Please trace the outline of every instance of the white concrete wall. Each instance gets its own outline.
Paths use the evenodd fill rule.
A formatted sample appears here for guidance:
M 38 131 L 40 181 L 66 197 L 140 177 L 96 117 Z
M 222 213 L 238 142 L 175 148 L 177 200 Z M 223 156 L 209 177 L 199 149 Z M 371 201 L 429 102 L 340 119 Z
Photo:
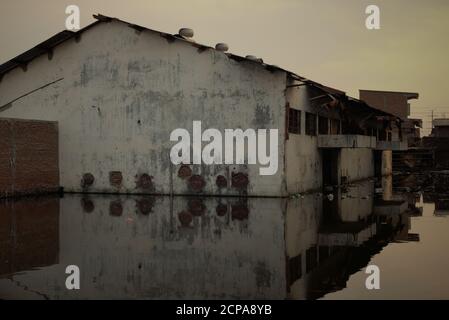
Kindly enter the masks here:
M 287 99 L 290 108 L 301 110 L 301 134 L 295 134 L 289 133 L 288 138 L 285 142 L 285 166 L 287 189 L 289 194 L 298 193 L 306 191 L 315 190 L 321 187 L 322 183 L 322 168 L 321 155 L 317 145 L 317 136 L 309 136 L 305 134 L 305 112 L 315 113 L 309 102 L 309 98 L 306 86 L 287 88 Z
M 22 95 L 59 78 L 63 80 L 35 92 L 15 102 L 8 108 L 0 113 L 0 117 L 7 117 L 58 121 L 60 130 L 60 157 L 61 183 L 66 191 L 81 191 L 81 180 L 84 173 L 93 173 L 96 182 L 88 191 L 103 192 L 136 192 L 136 175 L 147 174 L 153 177 L 155 192 L 180 194 L 191 193 L 186 181 L 177 177 L 178 168 L 170 165 L 169 152 L 174 143 L 169 141 L 170 132 L 177 128 L 185 128 L 192 133 L 192 120 L 203 120 L 203 129 L 214 128 L 223 131 L 228 128 L 279 129 L 279 167 L 275 176 L 260 176 L 258 165 L 212 166 L 192 166 L 193 173 L 201 175 L 205 179 L 206 185 L 203 192 L 210 194 L 241 194 L 242 190 L 218 189 L 215 180 L 218 175 L 231 176 L 235 171 L 249 174 L 249 184 L 244 194 L 267 196 L 278 196 L 286 194 L 284 181 L 284 149 L 282 136 L 285 124 L 285 98 L 286 72 L 270 72 L 257 63 L 236 61 L 228 58 L 224 53 L 213 50 L 207 50 L 200 53 L 197 48 L 182 41 L 170 43 L 156 32 L 146 31 L 139 34 L 133 29 L 119 22 L 100 24 L 83 33 L 79 43 L 73 39 L 55 48 L 52 60 L 43 55 L 30 62 L 25 73 L 20 67 L 5 75 L 0 83 L 0 106 L 5 104 Z M 122 171 L 123 185 L 119 190 L 110 186 L 109 175 L 110 171 Z
M 341 148 L 340 165 L 340 175 L 347 177 L 348 182 L 360 180 L 372 177 L 374 176 L 374 158 L 373 149 L 367 148 Z

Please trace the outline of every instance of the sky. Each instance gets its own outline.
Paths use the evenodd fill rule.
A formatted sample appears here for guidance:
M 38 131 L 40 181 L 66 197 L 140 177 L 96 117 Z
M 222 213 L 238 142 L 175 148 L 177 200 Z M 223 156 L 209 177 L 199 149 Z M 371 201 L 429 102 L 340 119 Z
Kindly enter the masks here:
M 73 4 L 79 6 L 81 15 L 81 28 L 94 21 L 92 14 L 100 13 L 164 32 L 175 33 L 182 27 L 192 28 L 195 32 L 194 41 L 212 46 L 219 42 L 228 43 L 231 52 L 240 55 L 255 55 L 268 63 L 277 65 L 313 80 L 347 92 L 350 96 L 359 97 L 358 89 L 418 92 L 420 96 L 419 100 L 411 100 L 412 116 L 424 119 L 425 134 L 429 132 L 432 109 L 435 117 L 449 116 L 449 0 L 244 0 L 68 0 L 0 0 L 0 64 L 8 60 L 65 29 L 66 7 Z M 380 8 L 380 30 L 368 30 L 365 25 L 366 7 L 373 4 Z

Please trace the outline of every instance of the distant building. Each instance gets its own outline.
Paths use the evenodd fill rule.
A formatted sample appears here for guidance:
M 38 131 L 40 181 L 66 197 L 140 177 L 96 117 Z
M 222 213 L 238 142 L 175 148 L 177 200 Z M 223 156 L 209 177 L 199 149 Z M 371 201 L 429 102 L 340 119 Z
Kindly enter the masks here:
M 422 138 L 422 147 L 433 149 L 434 156 L 435 166 L 440 169 L 449 169 L 449 119 L 439 118 L 441 119 L 433 119 L 432 123 L 433 127 L 430 136 Z M 442 184 L 446 186 L 448 184 Z
M 403 140 L 408 142 L 409 147 L 416 146 L 420 138 L 420 128 L 422 128 L 422 119 L 417 119 L 409 118 L 410 114 L 410 105 L 409 100 L 418 99 L 419 95 L 418 93 L 408 92 L 383 91 L 373 90 L 359 90 L 360 99 L 364 101 L 374 108 L 390 113 L 398 117 L 402 120 L 402 126 L 401 124 Z
M 432 125 L 433 125 L 432 131 L 431 133 L 431 137 L 442 138 L 449 138 L 449 120 L 448 118 L 442 119 L 433 119 Z
M 435 208 L 434 215 L 439 216 L 448 216 L 449 214 L 449 199 L 435 199 Z
M 359 90 L 360 95 L 360 99 L 366 102 L 370 105 L 378 109 L 395 115 L 402 119 L 407 119 L 410 114 L 410 105 L 408 101 L 412 99 L 419 99 L 419 93 L 403 92 L 388 91 L 368 90 Z

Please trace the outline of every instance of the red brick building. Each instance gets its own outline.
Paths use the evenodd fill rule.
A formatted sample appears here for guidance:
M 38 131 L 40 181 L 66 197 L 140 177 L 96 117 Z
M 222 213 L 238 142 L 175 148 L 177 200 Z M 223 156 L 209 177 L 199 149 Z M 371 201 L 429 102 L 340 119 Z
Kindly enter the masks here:
M 42 193 L 55 192 L 59 190 L 59 164 L 58 141 L 58 124 L 55 122 L 11 119 L 0 119 L 0 197 Z

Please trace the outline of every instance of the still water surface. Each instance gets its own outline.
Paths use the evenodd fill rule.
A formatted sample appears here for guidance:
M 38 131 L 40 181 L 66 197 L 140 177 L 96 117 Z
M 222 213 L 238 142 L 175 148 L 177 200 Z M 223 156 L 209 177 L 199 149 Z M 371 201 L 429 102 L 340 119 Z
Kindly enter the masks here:
M 0 204 L 0 299 L 266 299 L 449 299 L 449 252 L 445 249 L 449 239 L 449 219 L 445 216 L 448 202 L 445 197 L 416 194 L 395 195 L 387 191 L 391 183 L 385 182 L 383 192 L 375 189 L 371 181 L 336 190 L 333 195 L 311 194 L 292 199 L 157 197 L 98 195 L 66 195 L 61 198 L 53 197 L 4 202 Z M 380 267 L 380 290 L 367 290 L 365 268 L 369 263 Z M 77 265 L 80 270 L 80 290 L 66 290 L 67 265 Z

